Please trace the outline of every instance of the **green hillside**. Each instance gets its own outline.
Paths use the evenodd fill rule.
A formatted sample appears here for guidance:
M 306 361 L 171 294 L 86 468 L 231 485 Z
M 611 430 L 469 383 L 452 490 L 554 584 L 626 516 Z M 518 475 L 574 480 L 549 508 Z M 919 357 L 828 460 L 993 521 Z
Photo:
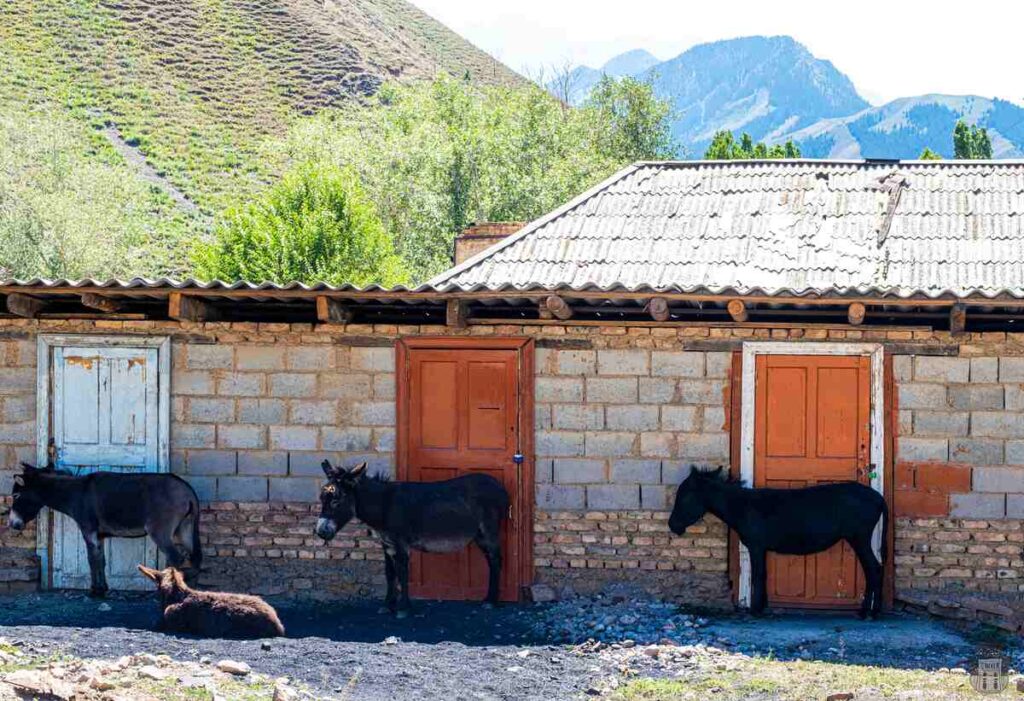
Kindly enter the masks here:
M 222 208 L 259 190 L 280 170 L 288 155 L 273 147 L 294 119 L 331 107 L 357 103 L 388 79 L 428 78 L 441 70 L 486 82 L 507 83 L 519 80 L 517 75 L 403 0 L 5 0 L 0 8 L 0 232 L 6 252 L 0 255 L 0 267 L 74 276 L 85 270 L 113 274 L 173 272 L 180 269 L 181 241 L 203 231 Z M 127 254 L 98 267 L 83 266 L 68 252 L 86 249 L 100 237 L 115 237 Z M 26 262 L 19 255 L 40 257 L 31 245 L 34 230 L 59 231 L 44 261 Z M 165 242 L 168 255 L 131 261 L 132 242 L 149 239 Z

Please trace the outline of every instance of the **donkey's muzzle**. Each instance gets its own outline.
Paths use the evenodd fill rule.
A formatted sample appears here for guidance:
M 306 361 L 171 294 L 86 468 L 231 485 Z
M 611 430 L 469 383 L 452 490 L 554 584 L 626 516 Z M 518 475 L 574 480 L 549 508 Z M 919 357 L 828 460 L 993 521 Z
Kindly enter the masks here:
M 337 526 L 333 520 L 328 518 L 320 517 L 316 525 L 315 531 L 316 535 L 324 540 L 330 540 L 337 534 Z
M 685 532 L 686 528 L 678 521 L 670 518 L 668 524 L 670 531 L 676 535 L 681 535 Z
M 15 531 L 23 531 L 25 527 L 25 521 L 13 511 L 11 511 L 8 516 L 8 522 L 7 524 L 9 528 Z

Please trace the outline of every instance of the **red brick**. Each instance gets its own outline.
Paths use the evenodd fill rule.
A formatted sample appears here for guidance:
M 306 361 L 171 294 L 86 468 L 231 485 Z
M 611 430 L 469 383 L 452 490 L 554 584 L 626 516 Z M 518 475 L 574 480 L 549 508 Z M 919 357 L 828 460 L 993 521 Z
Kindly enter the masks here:
M 971 491 L 971 467 L 953 464 L 945 464 L 925 463 L 916 465 L 917 480 L 916 485 L 919 490 L 931 491 L 945 493 L 963 493 Z
M 915 485 L 915 475 L 916 469 L 914 463 L 904 462 L 898 462 L 895 467 L 895 485 L 896 489 L 914 489 Z
M 896 490 L 895 495 L 895 513 L 899 516 L 944 516 L 949 514 L 948 496 L 944 494 L 932 493 L 908 490 Z

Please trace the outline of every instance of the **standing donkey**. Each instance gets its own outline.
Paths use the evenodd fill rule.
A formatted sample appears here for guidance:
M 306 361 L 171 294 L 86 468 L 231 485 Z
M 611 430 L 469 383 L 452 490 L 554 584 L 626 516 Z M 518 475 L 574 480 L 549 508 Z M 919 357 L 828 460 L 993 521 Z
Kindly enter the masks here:
M 500 524 L 508 512 L 510 501 L 507 491 L 497 479 L 481 473 L 469 474 L 448 480 L 428 483 L 391 482 L 384 476 L 366 477 L 366 462 L 348 471 L 325 460 L 322 467 L 328 479 L 320 494 L 322 508 L 315 530 L 316 535 L 329 542 L 354 516 L 372 529 L 380 539 L 384 548 L 387 589 L 384 611 L 392 611 L 399 618 L 406 618 L 410 607 L 408 587 L 410 549 L 431 553 L 457 552 L 473 541 L 484 554 L 490 567 L 486 603 L 497 604 L 502 560 L 500 544 Z
M 105 574 L 104 539 L 108 537 L 151 537 L 172 567 L 180 567 L 188 559 L 193 573 L 198 573 L 202 560 L 199 527 L 200 512 L 197 496 L 189 483 L 174 475 L 149 473 L 135 474 L 96 472 L 80 476 L 48 466 L 42 470 L 22 462 L 24 472 L 15 478 L 12 506 L 8 518 L 8 527 L 20 531 L 37 516 L 42 507 L 47 507 L 71 517 L 81 530 L 86 546 L 91 574 L 90 596 L 103 597 L 109 589 Z
M 859 614 L 863 619 L 870 613 L 873 619 L 880 614 L 882 601 L 883 567 L 872 548 L 872 536 L 877 523 L 881 520 L 882 557 L 884 561 L 887 523 L 887 509 L 883 496 L 869 487 L 855 482 L 834 483 L 794 489 L 746 488 L 740 483 L 724 479 L 721 467 L 713 471 L 692 470 L 678 488 L 669 523 L 672 532 L 679 536 L 707 512 L 712 513 L 732 528 L 749 551 L 752 577 L 751 612 L 761 614 L 767 603 L 767 551 L 796 555 L 806 555 L 826 550 L 841 540 L 846 540 L 854 551 L 865 573 L 866 589 Z

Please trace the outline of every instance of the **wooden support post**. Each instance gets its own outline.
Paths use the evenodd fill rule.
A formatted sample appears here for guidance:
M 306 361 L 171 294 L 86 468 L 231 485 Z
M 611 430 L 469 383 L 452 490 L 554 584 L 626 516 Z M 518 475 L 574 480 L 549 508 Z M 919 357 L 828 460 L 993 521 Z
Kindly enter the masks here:
M 463 328 L 467 325 L 468 309 L 468 305 L 464 300 L 454 299 L 447 300 L 446 317 L 446 324 L 451 327 L 456 328 Z
M 962 304 L 954 304 L 950 310 L 950 330 L 952 334 L 957 335 L 965 333 L 967 312 L 966 307 Z
M 728 312 L 733 321 L 740 323 L 747 321 L 748 317 L 747 307 L 743 301 L 738 299 L 733 299 L 728 302 L 727 307 Z
M 113 298 L 92 293 L 83 293 L 81 296 L 81 302 L 83 306 L 109 313 L 115 313 L 120 311 L 123 307 L 122 302 Z
M 865 319 L 866 313 L 866 308 L 864 304 L 859 302 L 854 302 L 849 305 L 848 312 L 848 320 L 851 325 L 861 325 Z
M 666 299 L 662 297 L 656 297 L 651 299 L 648 305 L 648 310 L 652 318 L 657 321 L 668 321 L 670 318 L 670 311 L 668 303 Z
M 168 316 L 172 319 L 180 321 L 202 322 L 216 320 L 219 316 L 217 310 L 206 301 L 197 297 L 183 294 L 179 292 L 172 292 L 169 297 Z
M 351 322 L 352 318 L 352 311 L 337 300 L 324 296 L 316 296 L 316 309 L 318 322 L 326 324 L 347 324 Z
M 569 320 L 573 315 L 573 311 L 570 305 L 561 297 L 557 295 L 550 295 L 544 301 L 544 306 L 552 316 L 560 320 Z
M 17 293 L 12 293 L 7 296 L 6 301 L 7 310 L 11 313 L 18 316 L 26 318 L 34 318 L 47 307 L 47 303 L 40 299 L 26 295 Z

